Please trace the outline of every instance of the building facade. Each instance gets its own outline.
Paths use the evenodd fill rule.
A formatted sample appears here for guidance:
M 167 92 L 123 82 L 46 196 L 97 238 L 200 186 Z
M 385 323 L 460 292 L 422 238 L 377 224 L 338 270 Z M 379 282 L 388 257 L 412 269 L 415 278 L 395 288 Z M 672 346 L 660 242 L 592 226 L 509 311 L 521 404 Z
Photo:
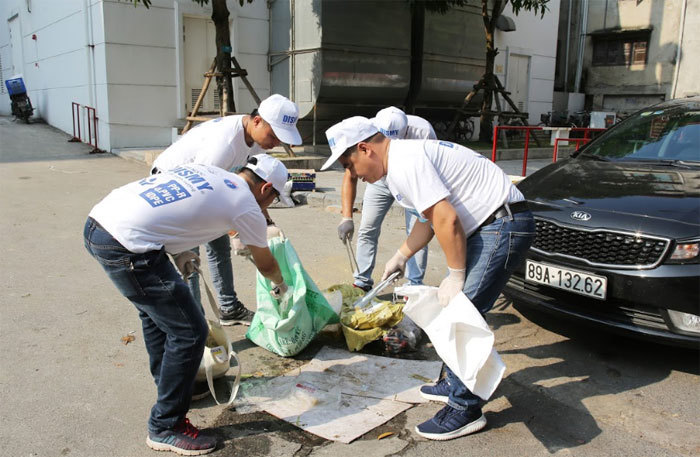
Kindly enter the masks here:
M 37 117 L 70 134 L 80 120 L 82 140 L 86 141 L 88 106 L 97 117 L 97 147 L 109 151 L 132 148 L 162 148 L 172 143 L 174 128 L 182 125 L 202 89 L 203 75 L 216 55 L 210 5 L 202 7 L 192 0 L 153 0 L 150 9 L 127 0 L 2 0 L 0 10 L 0 114 L 9 115 L 11 106 L 3 80 L 22 74 Z M 416 56 L 416 19 L 407 0 L 337 2 L 333 0 L 256 0 L 241 6 L 238 0 L 228 0 L 232 50 L 260 98 L 279 92 L 300 103 L 301 127 L 307 143 L 323 142 L 325 125 L 315 123 L 317 118 L 329 123 L 351 114 L 371 115 L 384 105 L 413 106 L 413 112 L 422 116 L 448 119 L 482 73 L 485 56 L 483 28 L 480 15 L 481 0 L 475 0 L 444 15 L 426 14 L 420 21 L 420 53 Z M 544 19 L 526 11 L 512 16 L 517 31 L 496 33 L 497 57 L 495 70 L 522 110 L 530 113 L 530 121 L 536 124 L 539 114 L 551 110 L 559 0 L 550 0 Z M 236 112 L 250 112 L 256 105 L 240 79 L 233 78 Z M 203 110 L 216 111 L 219 102 L 214 90 L 208 90 Z M 364 33 L 356 33 L 361 22 Z
M 555 90 L 563 92 L 585 93 L 587 109 L 617 112 L 623 116 L 643 107 L 665 100 L 700 94 L 700 71 L 694 61 L 700 54 L 700 2 L 689 0 L 563 0 L 561 5 Z
M 79 103 L 83 137 L 86 129 L 86 106 L 93 107 L 98 118 L 98 147 L 105 150 L 135 147 L 160 147 L 171 143 L 173 129 L 192 107 L 192 100 L 202 88 L 203 74 L 213 61 L 213 25 L 211 21 L 211 7 L 201 7 L 191 0 L 154 0 L 149 10 L 128 0 L 5 0 L 0 3 L 0 74 L 3 80 L 16 75 L 23 75 L 37 117 L 68 133 L 73 133 L 72 103 Z M 270 94 L 267 58 L 269 26 L 267 4 L 259 0 L 241 7 L 237 0 L 227 2 L 230 14 L 232 49 L 242 67 L 249 71 L 248 78 L 261 98 Z M 234 97 L 239 111 L 248 111 L 255 107 L 247 91 L 239 81 L 234 81 Z M 0 114 L 10 114 L 10 104 L 3 81 L 0 96 Z M 208 108 L 214 108 L 213 91 L 209 91 Z
M 497 30 L 494 37 L 499 53 L 496 57 L 494 72 L 499 78 L 520 110 L 529 113 L 529 124 L 536 125 L 540 122 L 540 115 L 552 110 L 557 43 L 555 37 L 560 14 L 560 0 L 553 0 L 547 4 L 548 10 L 542 17 L 531 12 L 523 11 L 516 17 L 508 3 L 502 14 L 513 19 L 516 31 L 507 31 Z

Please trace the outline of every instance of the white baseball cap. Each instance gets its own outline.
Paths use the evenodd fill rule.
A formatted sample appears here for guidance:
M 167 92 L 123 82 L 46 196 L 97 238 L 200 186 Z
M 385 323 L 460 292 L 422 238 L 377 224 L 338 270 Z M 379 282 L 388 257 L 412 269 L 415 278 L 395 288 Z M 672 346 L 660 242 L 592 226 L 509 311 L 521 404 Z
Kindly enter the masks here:
M 391 106 L 377 112 L 376 116 L 371 120 L 382 134 L 391 139 L 400 139 L 404 138 L 407 129 L 408 121 L 406 114 L 401 110 L 395 107 Z
M 290 145 L 301 145 L 302 141 L 301 136 L 296 126 L 299 114 L 298 105 L 280 94 L 273 94 L 261 102 L 258 108 L 258 113 L 265 121 L 271 125 L 273 131 L 279 140 Z
M 248 160 L 248 163 L 243 167 L 252 171 L 263 180 L 271 184 L 275 190 L 279 193 L 280 200 L 285 204 L 289 206 L 294 206 L 288 204 L 291 202 L 290 191 L 291 187 L 286 185 L 289 178 L 288 170 L 280 160 L 263 153 L 251 156 Z
M 332 126 L 326 131 L 326 135 L 331 151 L 331 155 L 321 168 L 322 171 L 330 167 L 347 149 L 379 132 L 377 128 L 368 118 L 360 116 L 355 116 L 346 119 Z

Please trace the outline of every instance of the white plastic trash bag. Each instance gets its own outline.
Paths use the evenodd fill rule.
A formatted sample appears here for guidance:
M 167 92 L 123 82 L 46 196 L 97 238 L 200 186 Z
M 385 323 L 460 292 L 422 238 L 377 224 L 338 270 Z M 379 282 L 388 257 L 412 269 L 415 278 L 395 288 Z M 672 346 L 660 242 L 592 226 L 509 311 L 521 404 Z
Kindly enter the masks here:
M 395 294 L 407 297 L 407 302 L 402 311 L 426 332 L 437 352 L 444 362 L 467 387 L 474 394 L 485 400 L 491 396 L 500 382 L 505 371 L 505 365 L 493 347 L 494 335 L 481 315 L 468 298 L 461 292 L 454 297 L 446 307 L 441 307 L 437 296 L 438 288 L 427 286 L 404 286 L 395 289 Z

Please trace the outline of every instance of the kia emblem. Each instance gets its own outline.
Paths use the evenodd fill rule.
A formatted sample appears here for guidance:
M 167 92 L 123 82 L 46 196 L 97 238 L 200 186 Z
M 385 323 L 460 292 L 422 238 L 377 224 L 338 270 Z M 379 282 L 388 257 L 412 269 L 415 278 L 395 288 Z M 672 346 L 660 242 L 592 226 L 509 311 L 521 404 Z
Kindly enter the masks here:
M 592 216 L 589 213 L 581 211 L 575 211 L 571 213 L 570 217 L 575 220 L 582 221 L 586 221 L 590 220 Z

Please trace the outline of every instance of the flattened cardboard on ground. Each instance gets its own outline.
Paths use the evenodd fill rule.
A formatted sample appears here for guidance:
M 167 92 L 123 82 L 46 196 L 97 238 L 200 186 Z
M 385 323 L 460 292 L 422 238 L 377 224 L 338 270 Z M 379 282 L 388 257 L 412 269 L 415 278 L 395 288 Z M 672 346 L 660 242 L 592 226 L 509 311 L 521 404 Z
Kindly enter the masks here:
M 419 394 L 420 386 L 438 378 L 442 363 L 438 361 L 403 360 L 350 352 L 325 346 L 310 363 L 253 388 L 244 389 L 239 410 L 261 409 L 296 426 L 326 439 L 348 443 L 411 407 L 413 403 L 427 402 Z

